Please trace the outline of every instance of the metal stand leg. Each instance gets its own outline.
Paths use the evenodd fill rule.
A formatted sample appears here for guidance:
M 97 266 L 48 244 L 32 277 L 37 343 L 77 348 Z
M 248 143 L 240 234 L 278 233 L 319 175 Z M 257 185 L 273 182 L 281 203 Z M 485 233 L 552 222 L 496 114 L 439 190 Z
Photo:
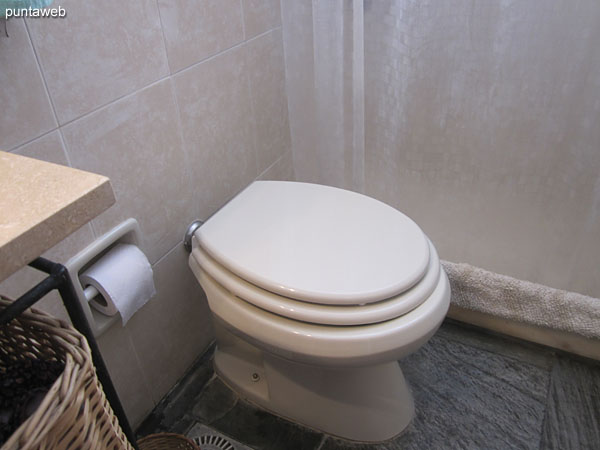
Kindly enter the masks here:
M 134 448 L 138 449 L 135 437 L 100 352 L 97 342 L 89 325 L 70 279 L 67 269 L 61 265 L 40 257 L 29 265 L 50 275 L 49 276 L 5 309 L 0 316 L 0 324 L 6 323 L 34 304 L 53 289 L 58 289 L 60 295 L 74 327 L 85 336 L 91 349 L 92 359 L 96 369 L 97 375 L 107 398 L 127 438 Z

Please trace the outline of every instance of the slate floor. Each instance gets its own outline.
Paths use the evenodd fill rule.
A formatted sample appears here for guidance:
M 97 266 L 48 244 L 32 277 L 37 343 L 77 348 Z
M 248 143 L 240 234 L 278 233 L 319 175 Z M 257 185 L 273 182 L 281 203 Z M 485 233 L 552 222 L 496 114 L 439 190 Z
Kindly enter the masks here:
M 391 441 L 376 445 L 357 444 L 334 438 L 292 423 L 272 415 L 237 397 L 213 374 L 212 363 L 213 348 L 200 358 L 184 378 L 158 406 L 137 431 L 141 436 L 162 430 L 191 435 L 209 427 L 242 444 L 239 448 L 274 450 L 328 450 L 351 449 L 361 450 L 426 449 L 550 449 L 555 450 L 600 449 L 600 363 L 553 351 L 545 347 L 493 334 L 447 320 L 427 345 L 400 363 L 414 395 L 417 413 L 415 420 L 402 435 Z

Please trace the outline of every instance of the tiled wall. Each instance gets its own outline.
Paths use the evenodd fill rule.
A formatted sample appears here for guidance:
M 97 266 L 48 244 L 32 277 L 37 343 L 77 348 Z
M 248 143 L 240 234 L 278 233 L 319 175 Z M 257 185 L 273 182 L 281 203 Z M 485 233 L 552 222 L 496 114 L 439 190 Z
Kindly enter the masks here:
M 115 325 L 100 340 L 100 346 L 130 419 L 135 426 L 168 390 L 213 338 L 207 306 L 200 288 L 187 267 L 187 256 L 180 243 L 186 227 L 195 218 L 205 219 L 255 178 L 293 179 L 287 109 L 279 0 L 147 0 L 87 2 L 66 0 L 54 2 L 67 10 L 67 19 L 12 19 L 7 23 L 10 37 L 0 36 L 0 149 L 103 174 L 110 177 L 118 203 L 47 253 L 47 257 L 62 262 L 127 217 L 135 217 L 140 223 L 146 253 L 153 266 L 158 295 L 123 327 Z M 0 285 L 0 292 L 18 297 L 41 276 L 25 268 Z M 67 317 L 57 297 L 43 300 L 42 307 L 61 317 Z

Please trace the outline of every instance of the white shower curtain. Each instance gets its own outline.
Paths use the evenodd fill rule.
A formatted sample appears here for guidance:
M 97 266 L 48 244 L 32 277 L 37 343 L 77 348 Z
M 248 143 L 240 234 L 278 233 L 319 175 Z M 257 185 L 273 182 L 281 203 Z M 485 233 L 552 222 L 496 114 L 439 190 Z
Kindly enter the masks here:
M 600 292 L 599 278 L 589 271 L 600 252 L 600 154 L 598 144 L 600 140 L 600 53 L 596 50 L 600 37 L 600 1 L 545 0 L 543 9 L 538 0 L 476 2 L 469 0 L 282 0 L 283 31 L 294 164 L 297 179 L 342 187 L 362 192 L 406 213 L 423 227 L 445 259 L 460 261 L 517 278 L 598 297 Z
M 411 2 L 392 0 L 282 0 L 283 32 L 288 84 L 287 88 L 295 173 L 298 180 L 332 185 L 365 193 L 368 188 L 365 184 L 365 142 L 369 141 L 369 152 L 376 146 L 385 152 L 396 146 L 405 112 L 402 103 L 408 71 L 407 54 L 408 36 L 405 10 L 410 7 Z
M 332 185 L 362 192 L 364 187 L 364 41 L 363 0 L 283 0 L 282 7 L 284 41 L 288 87 L 290 123 L 294 156 L 294 166 L 298 180 Z

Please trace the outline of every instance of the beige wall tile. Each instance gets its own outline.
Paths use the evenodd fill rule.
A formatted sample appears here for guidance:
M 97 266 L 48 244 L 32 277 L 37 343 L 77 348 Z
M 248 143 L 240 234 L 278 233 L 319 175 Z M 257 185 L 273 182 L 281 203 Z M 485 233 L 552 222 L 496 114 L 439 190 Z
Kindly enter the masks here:
M 184 250 L 183 245 L 179 245 L 154 266 L 154 277 L 157 290 L 157 295 L 139 311 L 133 317 L 127 325 L 142 367 L 148 380 L 154 401 L 158 402 L 181 377 L 184 372 L 207 347 L 213 339 L 212 326 L 208 307 L 205 296 L 189 267 L 187 262 L 189 254 Z
M 61 5 L 68 11 L 65 19 L 29 19 L 28 23 L 52 100 L 60 123 L 64 123 L 161 78 L 169 73 L 156 0 L 135 0 L 124 2 L 117 0 L 105 0 L 101 2 L 85 2 L 73 0 L 63 0 L 52 5 Z
M 0 116 L 0 149 L 7 151 L 56 127 L 56 123 L 48 95 L 45 88 L 23 19 L 13 19 L 6 24 L 10 37 L 0 34 L 0 102 L 2 109 Z
M 60 136 L 57 130 L 14 150 L 18 154 L 62 165 L 68 165 Z M 94 237 L 89 223 L 78 230 L 42 255 L 52 261 L 64 264 L 67 260 L 93 241 Z M 46 275 L 32 268 L 25 267 L 0 283 L 0 292 L 12 298 L 17 298 L 43 279 Z M 43 298 L 40 302 L 36 303 L 36 307 L 45 311 L 58 318 L 69 320 L 65 309 L 56 291 L 53 291 Z
M 11 152 L 13 153 L 65 166 L 69 166 L 63 144 L 61 139 L 60 132 L 56 130 L 34 140 L 26 144 L 16 148 Z
M 194 201 L 189 188 L 192 162 L 184 149 L 181 141 L 176 108 L 170 80 L 162 81 L 97 111 L 64 127 L 63 132 L 68 153 L 74 167 L 109 176 L 118 202 L 92 222 L 99 235 L 108 231 L 126 218 L 135 217 L 140 224 L 145 244 L 144 249 L 150 261 L 155 262 L 181 240 L 185 226 L 191 221 L 190 204 Z
M 171 72 L 174 73 L 236 44 L 244 40 L 241 7 L 239 0 L 158 0 Z
M 281 29 L 278 29 L 250 41 L 246 44 L 247 72 L 249 77 L 253 119 L 256 127 L 255 131 L 258 169 L 261 172 L 267 168 L 282 155 L 291 148 L 290 131 L 288 120 L 288 109 L 285 85 L 285 72 Z
M 250 97 L 248 90 L 244 53 L 245 45 L 228 51 L 178 74 L 174 78 L 178 103 L 180 109 L 184 143 L 190 154 L 190 162 L 194 168 L 192 188 L 194 201 L 190 205 L 200 219 L 205 219 L 257 176 L 256 158 L 254 144 L 255 140 Z
M 125 412 L 132 428 L 136 428 L 150 412 L 154 406 L 152 399 L 151 390 L 144 370 L 140 364 L 128 329 L 121 326 L 120 322 L 117 322 L 103 335 L 97 340 L 99 348 Z
M 245 34 L 247 39 L 277 27 L 281 26 L 281 15 L 280 0 L 243 0 Z

